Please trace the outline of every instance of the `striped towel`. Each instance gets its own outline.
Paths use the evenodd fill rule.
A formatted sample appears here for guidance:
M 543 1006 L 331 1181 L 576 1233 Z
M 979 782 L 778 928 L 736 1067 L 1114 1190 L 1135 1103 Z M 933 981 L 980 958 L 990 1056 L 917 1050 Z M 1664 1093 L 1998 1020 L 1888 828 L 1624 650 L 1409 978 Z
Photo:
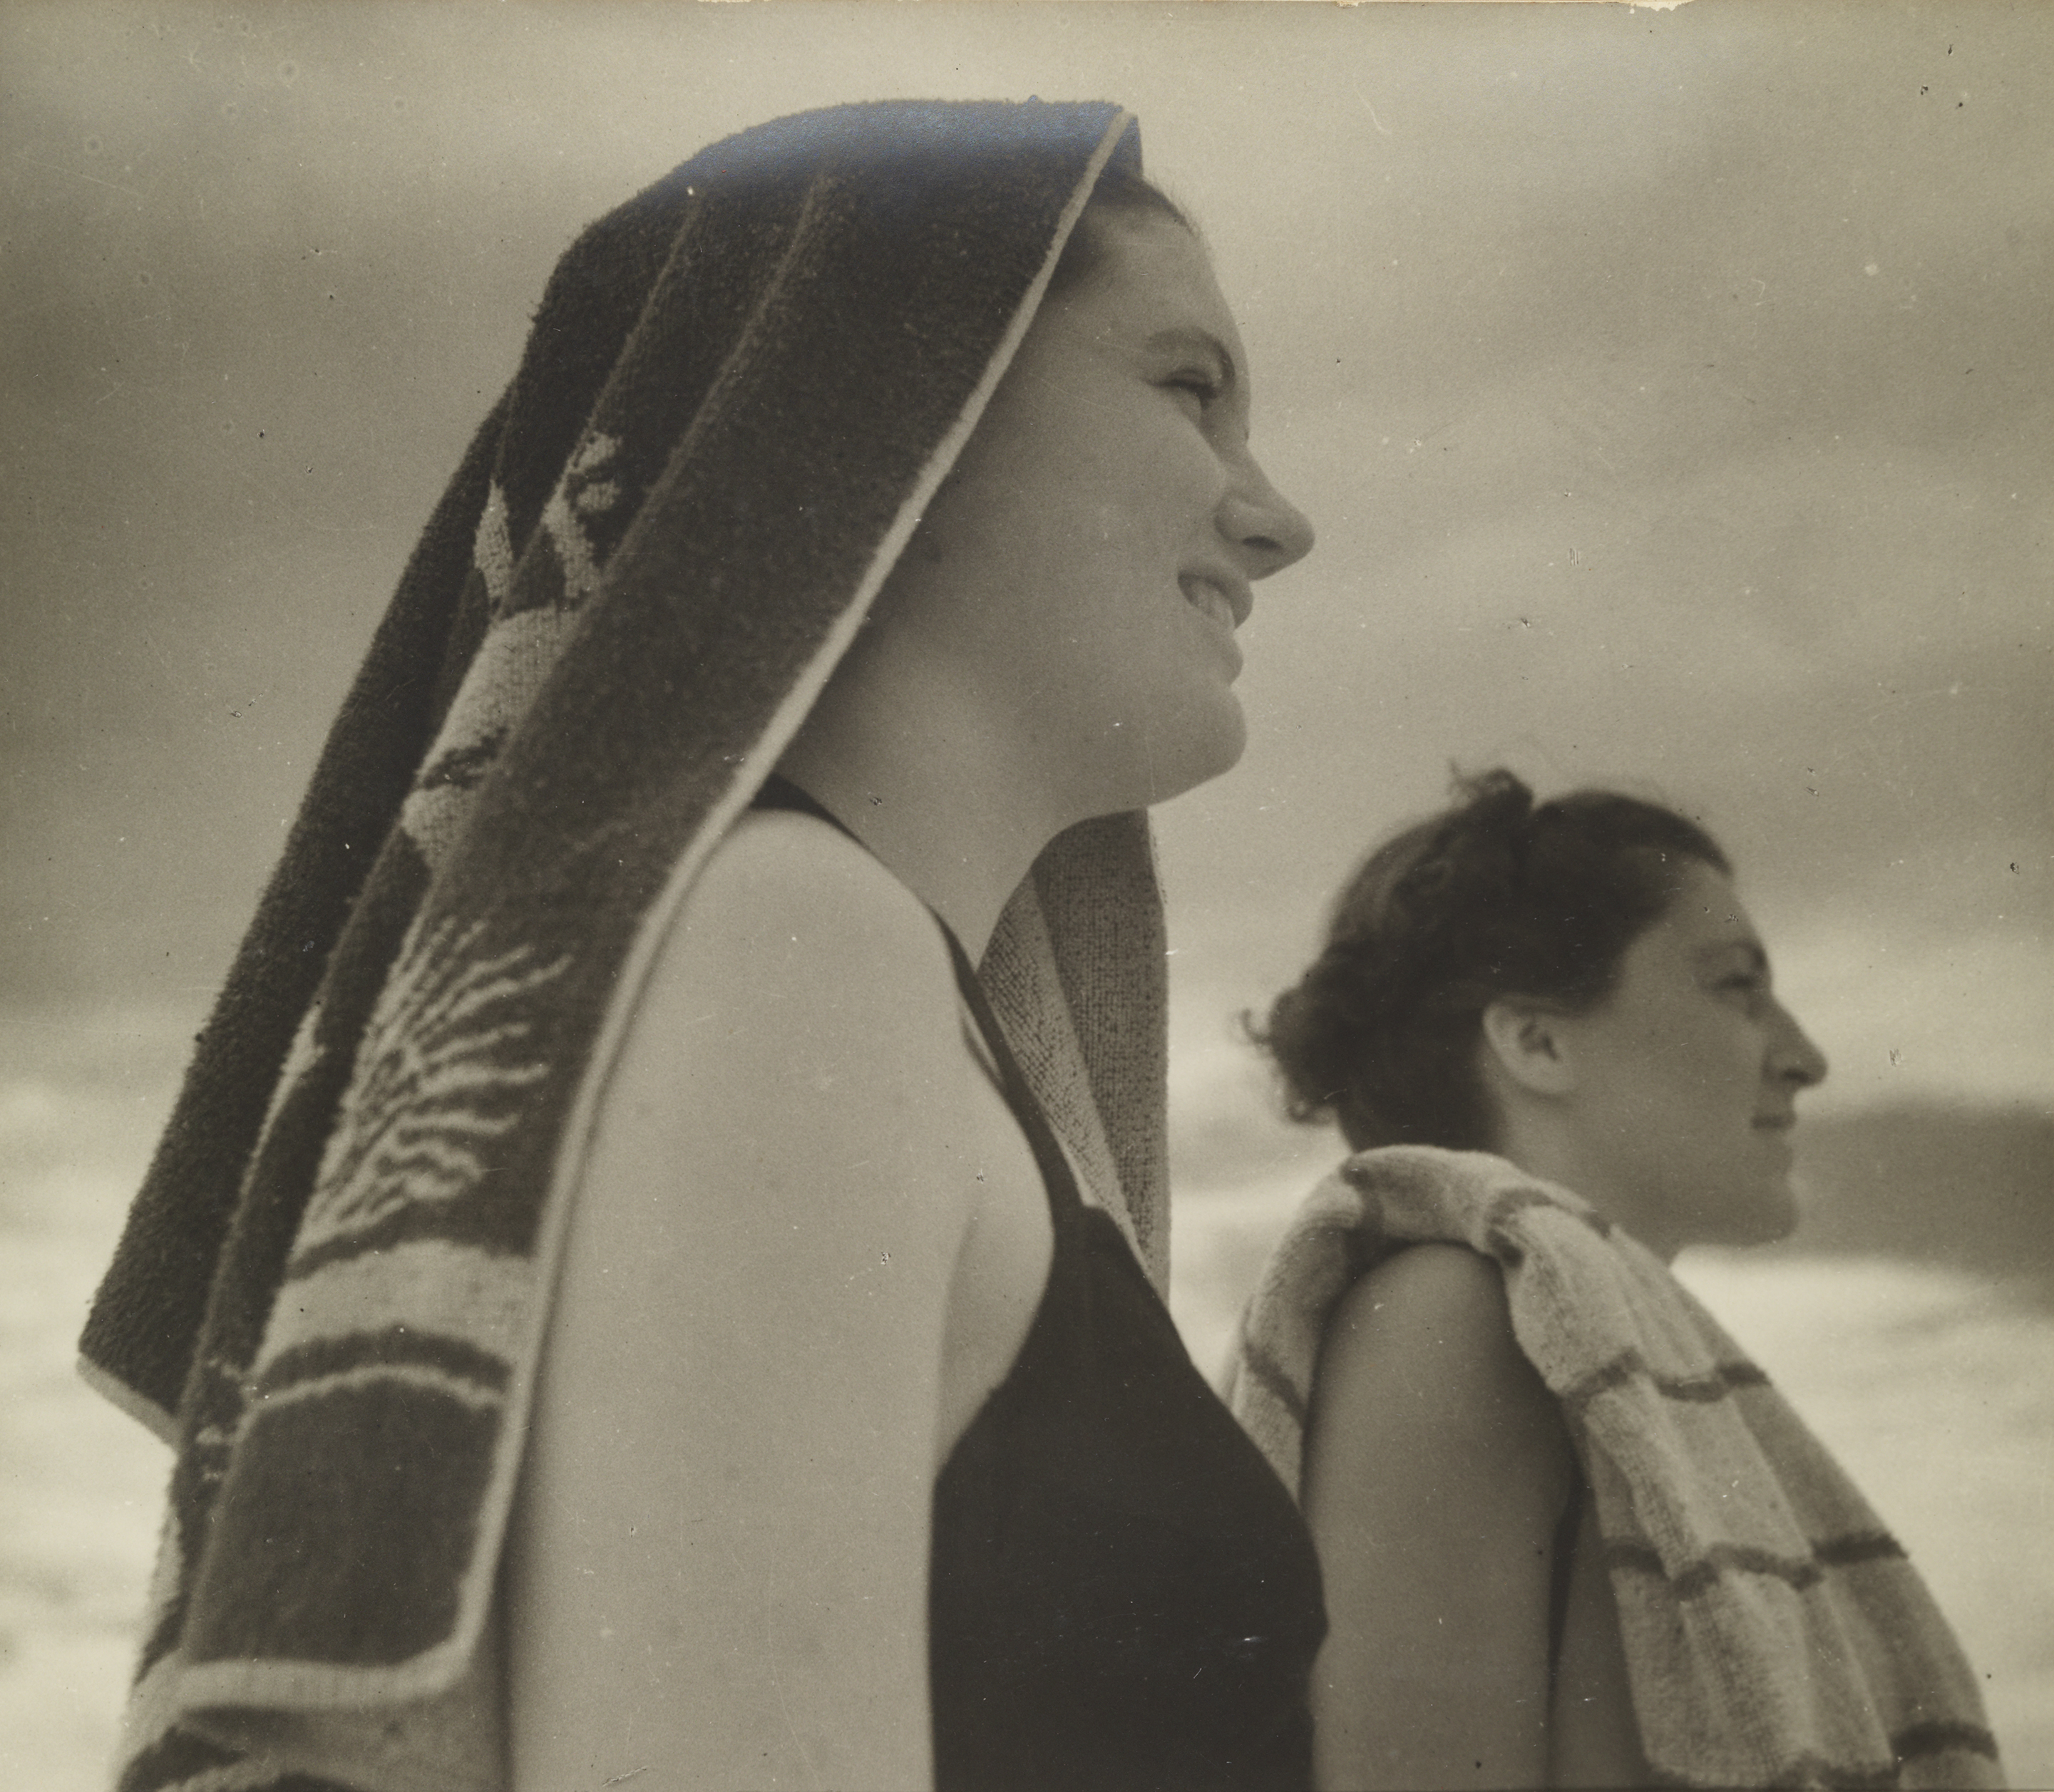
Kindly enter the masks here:
M 1773 1387 L 1660 1260 L 1575 1196 L 1488 1155 L 1406 1146 L 1356 1155 L 1312 1191 L 1271 1258 L 1244 1318 L 1226 1388 L 1232 1408 L 1295 1495 L 1298 1489 L 1312 1384 L 1328 1315 L 1357 1277 L 1399 1248 L 1426 1240 L 1463 1244 L 1502 1268 L 1517 1342 L 1561 1405 L 1589 1484 L 1615 1594 L 1643 1751 L 1660 1784 L 1702 1787 L 1985 1787 L 2004 1783 L 1973 1672 L 1922 1581 L 1855 1487 Z
M 200 1047 L 83 1339 L 88 1376 L 177 1447 L 170 1506 L 120 1766 L 121 1792 L 494 1792 L 505 1778 L 493 1594 L 554 1275 L 596 1100 L 648 966 L 694 875 L 789 745 L 1002 375 L 1101 170 L 1139 159 L 1134 121 L 1111 104 L 906 102 L 841 107 L 777 121 L 714 145 L 586 231 L 557 265 L 518 370 L 437 509 L 335 726 L 285 854 Z M 1087 822 L 1052 842 L 1006 908 L 980 971 L 1031 1083 L 1095 1191 L 1159 1279 L 1165 1265 L 1163 922 L 1144 815 Z

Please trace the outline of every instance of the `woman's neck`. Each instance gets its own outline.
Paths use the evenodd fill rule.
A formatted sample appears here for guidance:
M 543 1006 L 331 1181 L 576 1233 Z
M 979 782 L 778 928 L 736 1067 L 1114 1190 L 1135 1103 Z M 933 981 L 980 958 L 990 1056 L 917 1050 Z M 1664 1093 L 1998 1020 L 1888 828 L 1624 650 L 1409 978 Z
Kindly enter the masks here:
M 1022 770 L 1031 760 L 946 668 L 908 690 L 902 676 L 887 700 L 860 675 L 833 680 L 780 762 L 778 770 L 824 806 L 948 925 L 974 962 L 981 959 L 1005 904 L 1048 840 L 1081 815 L 1058 815 Z
M 1666 1264 L 1672 1263 L 1687 1240 L 1676 1235 L 1636 1197 L 1638 1191 L 1616 1185 L 1560 1114 L 1549 1112 L 1502 1117 L 1492 1149 L 1530 1175 L 1574 1191 L 1608 1220 L 1622 1227 Z

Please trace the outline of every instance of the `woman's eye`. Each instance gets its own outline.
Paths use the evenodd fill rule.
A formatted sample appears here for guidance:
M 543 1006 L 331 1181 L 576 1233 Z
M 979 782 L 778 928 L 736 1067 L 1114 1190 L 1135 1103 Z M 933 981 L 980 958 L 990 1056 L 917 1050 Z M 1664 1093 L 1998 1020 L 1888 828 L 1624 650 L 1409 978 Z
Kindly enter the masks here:
M 1209 375 L 1193 370 L 1173 375 L 1164 383 L 1168 388 L 1179 394 L 1187 394 L 1195 399 L 1198 409 L 1202 411 L 1210 407 L 1218 398 L 1220 389 L 1218 381 Z

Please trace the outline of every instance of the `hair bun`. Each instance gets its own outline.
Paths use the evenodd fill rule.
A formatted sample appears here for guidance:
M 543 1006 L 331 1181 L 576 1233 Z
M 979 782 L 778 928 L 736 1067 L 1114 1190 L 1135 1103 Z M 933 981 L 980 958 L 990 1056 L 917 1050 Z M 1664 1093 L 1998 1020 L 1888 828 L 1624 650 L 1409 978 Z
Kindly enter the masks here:
M 1455 772 L 1452 783 L 1458 800 L 1450 819 L 1458 819 L 1478 833 L 1514 833 L 1522 830 L 1534 812 L 1533 795 L 1529 787 L 1510 770 L 1498 767 L 1470 777 Z
M 1516 902 L 1534 807 L 1531 788 L 1508 769 L 1495 768 L 1471 777 L 1454 773 L 1454 804 L 1412 837 L 1411 860 L 1392 882 L 1390 894 L 1395 912 L 1379 918 L 1375 931 L 1405 948 L 1404 956 L 1417 959 L 1423 945 L 1436 965 L 1419 967 L 1430 977 L 1445 954 L 1433 949 L 1453 928 L 1466 934 L 1477 902 L 1508 908 Z M 1406 937 L 1402 942 L 1391 933 L 1391 922 L 1400 922 Z

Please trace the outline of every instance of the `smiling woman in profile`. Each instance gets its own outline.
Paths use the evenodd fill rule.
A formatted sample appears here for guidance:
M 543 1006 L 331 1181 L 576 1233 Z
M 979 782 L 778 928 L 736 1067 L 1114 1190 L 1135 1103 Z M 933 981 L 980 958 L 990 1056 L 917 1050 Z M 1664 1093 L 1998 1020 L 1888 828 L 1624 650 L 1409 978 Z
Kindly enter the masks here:
M 1299 1119 L 1335 1117 L 1356 1153 L 1311 1197 L 1274 1256 L 1245 1321 L 1230 1389 L 1235 1407 L 1301 1501 L 1320 1554 L 1332 1628 L 1315 1672 L 1317 1782 L 1323 1788 L 1867 1785 L 1969 1787 L 2001 1783 L 1973 1676 L 1901 1550 L 1780 1396 L 1668 1271 L 1682 1248 L 1780 1239 L 1794 1224 L 1790 1138 L 1798 1096 L 1825 1076 L 1825 1061 L 1774 993 L 1768 957 L 1715 843 L 1679 814 L 1620 794 L 1585 790 L 1537 806 L 1517 779 L 1498 771 L 1460 784 L 1454 805 L 1377 847 L 1341 893 L 1320 957 L 1273 1005 L 1261 1033 Z
M 1308 1672 L 1324 1629 L 1312 1544 L 1284 1488 L 1186 1357 L 1165 1307 L 1163 934 L 1145 810 L 1231 767 L 1243 748 L 1235 635 L 1261 581 L 1307 552 L 1312 532 L 1251 453 L 1247 358 L 1196 234 L 1141 172 L 1135 124 L 1109 104 L 861 104 L 782 120 L 716 144 L 591 228 L 559 264 L 517 375 L 437 512 L 333 737 L 291 847 L 213 1022 L 85 1339 L 90 1372 L 178 1444 L 171 1511 L 124 1751 L 126 1792 L 553 1792 L 632 1780 L 640 1792 L 761 1786 L 1292 1792 L 1310 1784 Z

